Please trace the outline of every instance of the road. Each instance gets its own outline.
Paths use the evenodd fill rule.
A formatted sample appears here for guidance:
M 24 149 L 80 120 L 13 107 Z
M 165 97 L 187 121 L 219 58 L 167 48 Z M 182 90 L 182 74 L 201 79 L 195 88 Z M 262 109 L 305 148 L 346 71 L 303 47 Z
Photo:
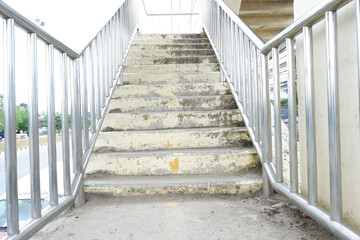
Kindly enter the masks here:
M 29 149 L 22 149 L 24 150 L 19 150 L 17 151 L 18 167 L 18 179 L 20 179 L 29 174 L 30 170 L 29 155 Z M 1 152 L 0 157 L 0 196 L 2 196 L 5 192 L 5 154 Z M 47 145 L 43 145 L 45 146 L 40 146 L 39 150 L 40 160 L 40 168 L 44 168 L 48 166 L 48 150 Z M 63 143 L 60 142 L 56 143 L 57 162 L 58 162 L 62 160 L 62 144 Z M 27 189 L 30 189 L 30 184 L 29 182 L 29 188 Z

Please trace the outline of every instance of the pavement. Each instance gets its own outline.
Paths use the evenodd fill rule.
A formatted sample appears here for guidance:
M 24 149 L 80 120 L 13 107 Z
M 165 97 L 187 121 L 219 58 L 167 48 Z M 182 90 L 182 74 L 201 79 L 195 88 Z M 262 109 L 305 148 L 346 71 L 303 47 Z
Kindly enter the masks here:
M 179 239 L 214 239 L 218 240 L 233 239 L 281 239 L 292 240 L 329 239 L 337 239 L 311 219 L 303 216 L 298 208 L 288 203 L 286 199 L 276 193 L 269 198 L 264 198 L 259 191 L 251 196 L 197 195 L 180 196 L 176 195 L 171 196 L 117 197 L 110 197 L 90 195 L 83 206 L 69 210 L 60 215 L 30 239 L 36 240 L 77 239 L 97 240 L 104 239 L 154 239 L 158 240 Z

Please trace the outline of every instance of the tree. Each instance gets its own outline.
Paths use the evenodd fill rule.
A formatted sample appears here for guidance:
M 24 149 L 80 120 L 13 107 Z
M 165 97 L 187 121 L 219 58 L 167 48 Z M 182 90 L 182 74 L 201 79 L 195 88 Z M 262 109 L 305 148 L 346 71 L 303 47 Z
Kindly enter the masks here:
M 61 134 L 62 124 L 62 117 L 60 113 L 55 113 L 55 125 L 56 131 L 60 134 Z M 48 121 L 48 115 L 45 115 L 43 119 L 44 121 L 43 127 L 47 127 Z M 71 118 L 69 115 L 69 127 L 71 127 Z
M 16 106 L 16 128 L 19 132 L 21 130 L 27 132 L 28 132 L 29 128 L 29 122 L 28 109 L 28 105 L 24 103 L 19 104 L 21 105 Z

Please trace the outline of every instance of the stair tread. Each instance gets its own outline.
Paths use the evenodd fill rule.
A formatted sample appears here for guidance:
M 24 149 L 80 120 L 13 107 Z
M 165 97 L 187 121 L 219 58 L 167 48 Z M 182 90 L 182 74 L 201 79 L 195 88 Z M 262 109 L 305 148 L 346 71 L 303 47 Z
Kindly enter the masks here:
M 291 8 L 283 8 L 281 9 L 276 9 L 258 10 L 240 10 L 239 15 L 240 17 L 244 16 L 255 15 L 263 16 L 264 15 L 293 15 L 293 9 Z
M 122 156 L 126 157 L 127 156 L 137 157 L 146 156 L 173 156 L 195 155 L 222 154 L 234 153 L 249 154 L 256 154 L 256 149 L 253 147 L 227 147 L 225 148 L 202 148 L 192 149 L 194 148 L 188 149 L 173 149 L 153 150 L 135 151 L 121 152 L 95 153 L 92 155 L 103 155 Z
M 189 175 L 175 175 L 153 176 L 126 176 L 107 174 L 94 174 L 94 176 L 88 176 L 85 180 L 85 187 L 89 186 L 106 187 L 120 187 L 133 186 L 131 187 L 140 186 L 157 186 L 155 187 L 164 186 L 175 186 L 198 185 L 209 185 L 207 184 L 216 185 L 221 185 L 239 183 L 262 183 L 262 179 L 259 173 L 255 172 L 247 172 L 245 173 L 241 173 L 211 174 Z

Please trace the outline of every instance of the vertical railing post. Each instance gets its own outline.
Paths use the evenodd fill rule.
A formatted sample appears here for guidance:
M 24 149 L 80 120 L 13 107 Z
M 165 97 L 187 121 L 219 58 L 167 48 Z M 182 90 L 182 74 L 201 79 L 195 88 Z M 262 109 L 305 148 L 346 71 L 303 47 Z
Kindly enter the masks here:
M 279 62 L 279 56 L 278 49 L 276 48 L 272 48 L 273 71 L 274 89 L 274 114 L 275 136 L 275 148 L 276 170 L 276 181 L 278 182 L 282 182 L 283 178 L 282 154 L 282 150 L 281 119 L 280 95 L 280 85 Z
M 17 168 L 16 139 L 16 114 L 15 91 L 15 28 L 14 30 L 15 23 L 13 19 L 6 19 L 4 22 L 3 34 L 4 52 L 3 58 L 4 68 L 4 79 L 5 83 L 4 94 L 4 115 L 5 127 L 4 127 L 6 139 L 5 144 L 5 170 L 6 192 L 7 199 L 6 203 L 7 215 L 7 232 L 9 236 L 19 233 L 19 223 L 18 200 Z
M 338 83 L 337 38 L 337 23 L 336 12 L 332 11 L 328 11 L 325 15 L 326 19 L 326 29 L 327 63 L 328 96 L 328 106 L 329 142 L 330 175 L 330 216 L 332 220 L 337 221 L 341 220 L 342 216 L 342 204 L 341 173 L 340 142 L 339 117 L 339 100 Z
M 290 169 L 290 192 L 294 193 L 298 193 L 298 169 L 297 146 L 297 131 L 296 108 L 296 88 L 295 84 L 294 61 L 294 53 L 293 38 L 287 38 L 286 41 L 287 63 L 288 85 L 288 113 L 289 119 L 288 123 L 289 129 L 289 147 Z
M 87 83 L 87 58 L 88 54 L 85 51 L 81 59 L 82 59 L 82 70 L 81 93 L 82 91 L 81 98 L 81 106 L 83 122 L 82 127 L 83 125 L 83 145 L 84 151 L 87 151 L 89 147 L 89 129 L 88 116 L 89 118 L 88 111 L 88 104 Z
M 95 50 L 96 45 L 96 41 L 95 39 L 91 46 L 90 54 L 90 58 L 91 64 L 90 62 L 91 70 L 91 80 L 90 85 L 91 87 L 90 92 L 91 90 L 90 97 L 90 103 L 91 123 L 91 132 L 93 135 L 96 131 L 96 112 L 95 101 L 96 97 L 95 92 L 96 85 L 95 80 L 95 67 L 96 69 L 95 63 L 95 59 L 94 61 L 95 56 L 96 52 L 95 54 L 96 48 Z
M 58 199 L 57 176 L 57 172 L 56 149 L 56 137 L 55 114 L 55 90 L 54 67 L 54 48 L 52 44 L 46 46 L 46 64 L 48 88 L 47 95 L 48 113 L 47 111 L 48 120 L 48 124 L 47 128 L 48 138 L 47 140 L 48 144 L 48 157 L 49 175 L 50 197 L 50 205 L 54 206 L 58 205 Z
M 305 103 L 306 119 L 307 153 L 307 157 L 308 165 L 307 163 L 308 173 L 308 198 L 309 204 L 313 205 L 317 205 L 317 175 L 316 171 L 317 167 L 316 160 L 316 139 L 315 116 L 314 82 L 313 57 L 313 46 L 312 27 L 304 27 L 303 30 L 304 45 L 305 75 Z
M 81 135 L 81 117 L 80 106 L 79 75 L 79 59 L 75 59 L 73 62 L 73 68 L 74 76 L 72 79 L 72 120 L 72 135 L 73 151 L 74 171 L 76 175 L 83 174 L 83 155 Z M 75 202 L 75 206 L 81 206 L 84 202 L 84 195 L 83 176 L 80 180 L 80 184 L 79 191 L 76 198 Z
M 64 196 L 71 196 L 71 189 L 70 166 L 70 162 L 69 139 L 69 126 L 68 103 L 68 60 L 67 62 L 68 57 L 66 53 L 63 53 L 61 59 L 61 72 L 62 94 L 62 147 L 63 169 L 63 174 Z
M 39 154 L 39 150 L 38 111 L 38 89 L 37 54 L 37 33 L 28 33 L 28 67 L 29 89 L 29 152 L 30 164 L 31 206 L 31 216 L 34 220 L 41 217 L 41 205 L 40 182 L 40 169 Z
M 271 162 L 272 154 L 271 122 L 270 113 L 270 98 L 268 68 L 268 59 L 267 55 L 261 54 L 262 79 L 262 84 L 263 90 L 262 88 L 263 96 L 262 109 L 263 131 L 264 133 L 262 154 L 264 163 L 268 163 Z M 265 196 L 270 196 L 272 193 L 272 189 L 265 168 L 263 168 L 263 179 L 264 183 L 263 186 L 263 192 Z

